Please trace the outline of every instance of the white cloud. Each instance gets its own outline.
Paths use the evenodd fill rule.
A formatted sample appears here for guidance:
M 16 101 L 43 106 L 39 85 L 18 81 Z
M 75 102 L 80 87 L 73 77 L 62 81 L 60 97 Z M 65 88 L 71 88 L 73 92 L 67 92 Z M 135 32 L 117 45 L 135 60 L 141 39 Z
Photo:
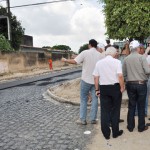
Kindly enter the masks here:
M 64 44 L 70 46 L 73 50 L 77 52 L 80 46 L 86 43 L 88 43 L 89 40 L 93 38 L 97 40 L 98 41 L 105 41 L 105 37 L 104 35 L 105 31 L 104 20 L 104 14 L 103 16 L 101 9 L 102 11 L 101 5 L 96 1 L 98 0 L 75 0 L 77 1 L 70 2 L 66 2 L 51 4 L 36 6 L 19 8 L 11 9 L 12 13 L 17 16 L 18 20 L 20 20 L 22 24 L 22 25 L 25 29 L 25 34 L 27 34 L 33 36 L 34 40 L 34 46 L 40 46 L 38 47 L 47 46 L 52 46 L 56 44 Z M 26 4 L 27 4 L 31 3 L 31 1 L 29 0 L 11 0 L 11 6 Z M 41 0 L 34 0 L 32 3 L 41 2 L 44 2 Z M 51 0 L 46 0 L 49 1 L 53 1 Z

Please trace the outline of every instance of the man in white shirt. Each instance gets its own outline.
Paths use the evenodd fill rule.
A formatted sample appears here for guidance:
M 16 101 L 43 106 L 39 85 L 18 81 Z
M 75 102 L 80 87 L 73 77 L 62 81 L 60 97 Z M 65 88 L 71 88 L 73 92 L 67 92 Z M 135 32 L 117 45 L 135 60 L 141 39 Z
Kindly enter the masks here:
M 96 124 L 97 115 L 98 107 L 98 99 L 96 95 L 95 94 L 95 89 L 93 76 L 92 74 L 95 66 L 98 61 L 103 57 L 101 53 L 97 51 L 97 41 L 96 41 L 93 39 L 89 41 L 89 50 L 82 51 L 75 59 L 67 59 L 63 58 L 62 61 L 65 62 L 73 64 L 78 64 L 83 63 L 82 68 L 82 72 L 80 88 L 80 120 L 77 121 L 77 124 L 86 125 L 87 123 L 86 119 L 87 111 L 87 106 L 89 91 L 91 94 L 92 100 L 91 107 L 90 118 L 91 124 Z
M 106 139 L 109 139 L 110 137 L 110 133 L 111 133 L 109 125 L 111 119 L 112 126 L 112 130 L 113 138 L 117 138 L 118 136 L 122 135 L 123 131 L 124 130 L 119 130 L 119 119 L 120 115 L 121 99 L 121 94 L 124 90 L 124 79 L 122 73 L 122 68 L 121 61 L 114 58 L 116 55 L 116 49 L 113 47 L 108 47 L 106 51 L 106 57 L 97 62 L 93 73 L 94 77 L 96 92 L 97 97 L 100 91 L 101 110 L 101 129 L 103 134 Z M 100 83 L 100 87 L 99 85 Z M 111 112 L 111 116 L 110 114 Z

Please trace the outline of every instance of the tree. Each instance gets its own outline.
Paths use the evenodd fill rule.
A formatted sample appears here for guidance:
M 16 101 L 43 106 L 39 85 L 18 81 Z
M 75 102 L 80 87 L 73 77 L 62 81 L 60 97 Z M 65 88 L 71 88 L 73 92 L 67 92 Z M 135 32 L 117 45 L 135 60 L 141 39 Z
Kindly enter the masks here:
M 51 49 L 51 47 L 49 46 L 44 46 L 41 48 Z
M 88 44 L 83 44 L 85 45 L 81 46 L 78 52 L 79 54 L 83 51 L 88 49 Z
M 52 47 L 52 49 L 61 50 L 71 50 L 71 48 L 69 46 L 65 45 L 56 45 Z
M 22 38 L 24 34 L 24 28 L 22 28 L 21 23 L 18 21 L 17 20 L 16 16 L 14 16 L 11 12 L 10 15 L 11 29 L 12 41 L 10 41 L 11 44 L 14 49 L 17 50 L 19 49 L 22 39 Z M 1 19 L 0 22 L 0 34 L 4 35 L 8 40 L 7 22 L 5 18 L 5 22 L 3 18 L 3 22 Z M 7 8 L 3 8 L 1 5 L 0 8 L 0 15 L 8 16 L 6 9 Z
M 0 33 L 0 51 L 3 52 L 8 52 L 13 51 L 13 50 L 10 45 L 10 44 L 6 38 L 2 35 Z
M 113 39 L 117 39 L 122 40 L 128 38 L 135 38 L 141 42 L 145 41 L 143 40 L 150 35 L 150 4 L 149 0 L 114 0 L 112 3 L 112 0 L 98 0 L 104 2 L 104 13 L 106 18 L 105 23 L 107 30 L 106 34 L 107 34 L 109 38 Z

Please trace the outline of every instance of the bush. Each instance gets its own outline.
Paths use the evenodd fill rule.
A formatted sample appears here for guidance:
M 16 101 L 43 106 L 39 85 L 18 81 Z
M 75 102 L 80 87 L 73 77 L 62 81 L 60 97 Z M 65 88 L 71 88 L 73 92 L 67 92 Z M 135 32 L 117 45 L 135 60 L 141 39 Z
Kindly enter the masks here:
M 13 50 L 10 45 L 9 41 L 2 35 L 0 35 L 0 51 L 3 52 L 9 52 L 13 51 Z

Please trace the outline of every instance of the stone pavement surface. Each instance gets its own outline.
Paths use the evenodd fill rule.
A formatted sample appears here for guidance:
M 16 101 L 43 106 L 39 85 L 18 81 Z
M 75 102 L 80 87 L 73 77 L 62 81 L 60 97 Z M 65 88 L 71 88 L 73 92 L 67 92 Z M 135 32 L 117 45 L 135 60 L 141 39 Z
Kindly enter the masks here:
M 140 134 L 137 130 L 137 116 L 136 119 L 136 127 L 132 133 L 128 132 L 126 129 L 126 122 L 127 108 L 123 107 L 121 110 L 121 118 L 125 120 L 125 122 L 120 124 L 120 129 L 124 129 L 124 134 L 120 137 L 116 139 L 111 138 L 109 141 L 105 140 L 100 130 L 100 122 L 96 125 L 89 124 L 86 126 L 82 126 L 76 125 L 75 121 L 78 119 L 79 113 L 79 107 L 77 106 L 69 105 L 65 103 L 63 104 L 56 101 L 49 97 L 45 91 L 50 87 L 56 85 L 55 81 L 59 81 L 61 83 L 66 80 L 71 80 L 78 76 L 68 75 L 62 78 L 57 76 L 54 80 L 39 81 L 32 83 L 11 88 L 3 90 L 0 90 L 0 150 L 127 150 L 125 149 L 132 150 L 150 150 L 150 129 Z M 84 134 L 85 131 L 91 131 L 91 134 L 87 135 Z M 100 118 L 100 114 L 98 111 L 98 119 Z M 146 122 L 150 122 L 147 118 L 146 117 Z
M 0 150 L 87 150 L 86 145 L 94 135 L 95 131 L 94 125 L 89 124 L 86 126 L 79 126 L 74 122 L 78 119 L 79 113 L 79 107 L 70 105 L 64 104 L 59 103 L 51 99 L 47 100 L 46 94 L 43 94 L 49 87 L 55 85 L 57 80 L 60 83 L 66 80 L 70 80 L 74 78 L 78 77 L 82 74 L 77 73 L 77 75 L 67 75 L 63 77 L 57 77 L 51 81 L 40 81 L 3 90 L 0 90 L 0 135 Z M 85 135 L 84 132 L 88 130 L 92 132 L 90 135 Z

